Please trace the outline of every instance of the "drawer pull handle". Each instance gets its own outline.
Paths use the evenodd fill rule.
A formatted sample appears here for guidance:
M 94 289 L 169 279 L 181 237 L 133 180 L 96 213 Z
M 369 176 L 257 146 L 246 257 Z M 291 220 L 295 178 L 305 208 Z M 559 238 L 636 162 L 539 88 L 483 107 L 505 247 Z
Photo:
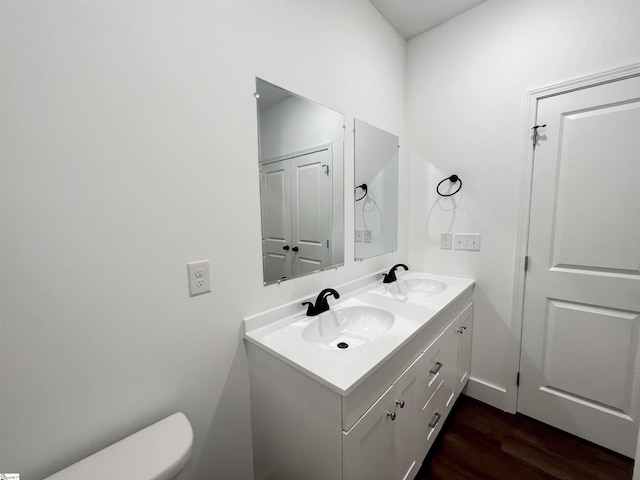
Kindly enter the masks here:
M 401 409 L 404 408 L 405 404 L 404 400 L 396 400 L 396 403 Z
M 439 372 L 443 365 L 441 362 L 436 362 L 435 366 L 430 370 L 430 373 L 435 375 L 436 374 Z
M 435 429 L 439 422 L 441 418 L 441 416 L 439 413 L 435 413 L 433 418 L 431 422 L 428 425 L 428 427 Z
M 387 416 L 391 418 L 391 421 L 394 421 L 396 418 L 396 413 L 394 412 L 388 411 L 387 414 Z

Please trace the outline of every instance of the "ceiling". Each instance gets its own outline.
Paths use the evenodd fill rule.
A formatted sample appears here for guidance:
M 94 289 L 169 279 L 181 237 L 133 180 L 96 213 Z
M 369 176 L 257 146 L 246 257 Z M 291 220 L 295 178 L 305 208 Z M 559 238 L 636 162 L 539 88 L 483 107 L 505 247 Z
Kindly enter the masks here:
M 420 34 L 481 3 L 486 0 L 369 0 L 398 32 L 407 40 Z

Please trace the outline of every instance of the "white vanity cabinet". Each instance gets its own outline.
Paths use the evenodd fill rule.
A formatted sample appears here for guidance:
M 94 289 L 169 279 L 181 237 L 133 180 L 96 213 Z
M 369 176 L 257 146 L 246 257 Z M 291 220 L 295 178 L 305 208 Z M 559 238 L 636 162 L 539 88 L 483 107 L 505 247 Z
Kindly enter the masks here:
M 253 341 L 246 341 L 249 364 L 255 479 L 262 480 L 410 480 L 414 478 L 460 392 L 468 380 L 471 356 L 472 296 L 472 284 L 437 312 L 422 326 L 347 391 L 339 391 L 324 380 Z

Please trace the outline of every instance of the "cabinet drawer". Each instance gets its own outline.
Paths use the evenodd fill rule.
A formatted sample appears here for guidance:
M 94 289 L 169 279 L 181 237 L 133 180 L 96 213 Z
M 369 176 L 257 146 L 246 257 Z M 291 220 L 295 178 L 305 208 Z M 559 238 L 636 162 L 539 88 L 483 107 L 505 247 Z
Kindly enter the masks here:
M 421 368 L 423 373 L 421 380 L 422 383 L 420 393 L 421 403 L 421 407 L 424 407 L 442 383 L 445 370 L 444 368 L 442 349 L 442 342 L 435 342 L 423 355 L 422 360 L 423 364 Z
M 420 443 L 424 457 L 432 445 L 446 418 L 447 412 L 447 402 L 449 394 L 444 381 L 440 381 L 437 386 L 437 389 L 427 403 L 422 409 L 420 421 L 420 431 L 421 439 Z

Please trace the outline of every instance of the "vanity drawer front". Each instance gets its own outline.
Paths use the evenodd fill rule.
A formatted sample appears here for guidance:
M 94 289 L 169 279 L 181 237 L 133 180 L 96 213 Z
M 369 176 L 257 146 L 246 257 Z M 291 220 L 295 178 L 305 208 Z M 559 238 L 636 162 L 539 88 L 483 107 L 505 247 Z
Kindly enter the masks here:
M 421 378 L 421 388 L 420 397 L 422 402 L 421 406 L 426 404 L 436 391 L 443 381 L 443 377 L 446 370 L 444 367 L 444 356 L 442 350 L 442 342 L 436 342 L 422 355 Z
M 420 427 L 420 437 L 419 444 L 422 449 L 422 458 L 426 456 L 443 424 L 445 420 L 448 411 L 447 406 L 447 402 L 449 395 L 444 380 L 437 383 L 437 389 L 429 400 L 422 409 L 419 423 Z

